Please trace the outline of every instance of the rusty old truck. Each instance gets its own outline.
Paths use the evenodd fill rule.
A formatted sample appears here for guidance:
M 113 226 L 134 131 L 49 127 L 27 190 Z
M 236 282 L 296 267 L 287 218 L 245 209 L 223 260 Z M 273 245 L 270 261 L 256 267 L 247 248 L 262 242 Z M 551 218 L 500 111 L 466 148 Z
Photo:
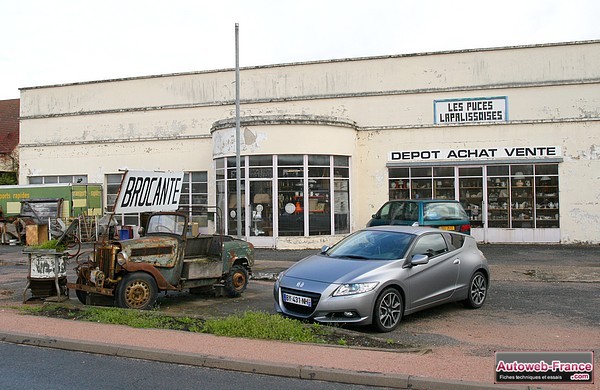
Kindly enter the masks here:
M 68 283 L 68 289 L 74 289 L 80 302 L 91 305 L 103 300 L 122 308 L 149 309 L 154 306 L 159 292 L 172 290 L 179 291 L 188 289 L 192 293 L 204 291 L 218 285 L 228 296 L 237 297 L 246 289 L 254 262 L 254 248 L 252 244 L 223 234 L 188 236 L 188 218 L 186 214 L 174 212 L 159 212 L 151 215 L 148 220 L 146 229 L 139 238 L 120 240 L 102 240 L 94 244 L 94 249 L 87 260 L 78 261 L 75 269 L 77 277 L 76 283 Z

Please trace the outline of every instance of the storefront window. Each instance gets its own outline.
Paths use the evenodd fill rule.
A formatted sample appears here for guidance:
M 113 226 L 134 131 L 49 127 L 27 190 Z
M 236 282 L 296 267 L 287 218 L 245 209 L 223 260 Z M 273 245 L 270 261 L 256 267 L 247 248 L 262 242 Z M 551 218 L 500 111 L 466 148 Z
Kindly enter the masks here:
M 308 185 L 309 195 L 308 200 L 309 222 L 309 235 L 331 235 L 331 206 L 330 201 L 331 197 L 330 186 L 330 173 L 331 165 L 329 156 L 308 155 Z
M 470 217 L 472 228 L 487 228 L 559 228 L 559 219 L 558 164 L 506 164 L 469 167 L 389 167 L 389 199 L 422 198 L 434 196 L 439 199 L 455 199 L 455 177 L 458 173 L 458 198 Z M 487 218 L 484 214 L 484 200 L 487 200 Z
M 509 185 L 510 183 L 508 174 L 509 172 L 509 166 L 505 165 L 501 165 L 497 166 L 491 166 L 487 167 L 488 207 L 488 227 L 493 228 L 509 228 L 510 226 L 509 216 L 510 198 Z
M 198 227 L 208 227 L 208 212 L 212 212 L 215 210 L 208 210 L 203 206 L 208 204 L 208 175 L 206 171 L 198 171 L 186 173 L 185 172 L 181 190 L 181 195 L 179 201 L 179 210 L 188 214 L 191 222 L 198 224 Z
M 294 236 L 339 234 L 350 233 L 349 157 L 322 155 L 284 155 L 276 156 L 247 156 L 242 159 L 242 177 L 248 179 L 242 181 L 242 195 L 245 199 L 245 191 L 249 191 L 246 207 L 242 207 L 244 231 L 245 236 L 247 228 L 249 236 Z M 229 234 L 237 234 L 235 163 L 233 158 L 219 159 L 215 162 L 217 185 L 217 204 L 224 205 L 227 210 L 227 230 Z M 251 211 L 247 219 L 245 213 Z
M 272 156 L 264 156 L 249 156 L 249 187 L 251 215 L 251 221 L 250 236 L 273 236 L 273 204 L 272 200 L 273 176 L 273 160 Z
M 389 200 L 400 199 L 410 199 L 410 179 L 409 168 L 389 168 Z
M 533 187 L 533 165 L 511 165 L 511 228 L 534 228 Z
M 432 198 L 432 167 L 421 167 L 419 168 L 411 168 L 411 199 L 428 199 Z
M 471 226 L 477 228 L 483 227 L 483 190 L 483 167 L 459 167 L 459 199 L 465 210 L 469 216 L 471 222 Z
M 455 199 L 455 188 L 454 171 L 454 167 L 433 167 L 433 177 L 434 199 Z
M 241 221 L 241 230 L 240 235 L 246 235 L 245 226 L 245 202 L 242 200 L 245 199 L 245 174 L 245 158 L 241 158 L 240 162 L 241 190 L 241 215 L 238 216 L 237 209 L 237 179 L 236 157 L 229 157 L 226 159 L 227 165 L 227 208 L 226 206 L 227 214 L 226 219 L 227 217 L 228 234 L 234 236 L 238 234 L 237 227 L 238 217 Z
M 278 157 L 278 186 L 279 190 L 278 195 L 278 210 L 279 236 L 300 236 L 304 235 L 304 173 L 303 155 L 284 155 Z
M 350 220 L 349 209 L 350 205 L 349 192 L 349 157 L 334 156 L 334 222 L 335 234 L 345 234 L 350 232 Z
M 535 206 L 536 228 L 559 228 L 559 205 L 558 166 L 555 164 L 549 164 L 547 165 L 535 165 L 535 177 L 534 181 L 535 187 Z

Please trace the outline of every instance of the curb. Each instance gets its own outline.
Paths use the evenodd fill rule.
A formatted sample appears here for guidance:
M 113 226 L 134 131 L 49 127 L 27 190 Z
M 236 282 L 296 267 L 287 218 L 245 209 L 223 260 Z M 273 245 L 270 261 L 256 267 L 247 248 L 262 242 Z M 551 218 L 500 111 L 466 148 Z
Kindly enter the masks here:
M 286 377 L 309 380 L 314 380 L 370 386 L 375 386 L 399 389 L 458 390 L 527 389 L 527 386 L 519 387 L 508 387 L 504 385 L 499 385 L 418 377 L 409 375 L 391 374 L 372 372 L 353 371 L 304 365 L 277 364 L 207 355 L 145 348 L 141 347 L 126 347 L 103 343 L 74 341 L 66 339 L 37 336 L 26 334 L 0 332 L 0 341 L 15 344 L 106 355 L 111 356 L 169 363 L 266 375 Z

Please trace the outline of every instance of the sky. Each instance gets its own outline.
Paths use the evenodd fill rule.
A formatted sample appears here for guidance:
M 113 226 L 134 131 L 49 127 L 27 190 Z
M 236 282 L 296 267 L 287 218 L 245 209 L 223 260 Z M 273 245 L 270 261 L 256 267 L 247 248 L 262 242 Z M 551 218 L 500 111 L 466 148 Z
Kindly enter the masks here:
M 565 42 L 600 39 L 600 2 L 596 0 L 510 0 L 496 1 L 474 0 L 248 0 L 115 0 L 0 0 L 0 100 L 20 98 L 20 88 L 153 75 L 235 68 L 235 24 L 239 23 L 239 59 L 241 67 L 336 59 Z

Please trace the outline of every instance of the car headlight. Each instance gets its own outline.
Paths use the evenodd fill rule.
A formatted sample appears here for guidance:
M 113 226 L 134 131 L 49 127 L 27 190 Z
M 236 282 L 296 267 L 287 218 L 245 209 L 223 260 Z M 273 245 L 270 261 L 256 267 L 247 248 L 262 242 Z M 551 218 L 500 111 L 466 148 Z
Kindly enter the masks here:
M 367 283 L 356 283 L 342 284 L 334 291 L 333 296 L 343 296 L 364 293 L 371 291 L 378 285 L 378 282 L 371 282 Z
M 127 261 L 127 254 L 123 252 L 119 252 L 116 257 L 117 257 L 117 263 L 121 266 L 123 266 Z

